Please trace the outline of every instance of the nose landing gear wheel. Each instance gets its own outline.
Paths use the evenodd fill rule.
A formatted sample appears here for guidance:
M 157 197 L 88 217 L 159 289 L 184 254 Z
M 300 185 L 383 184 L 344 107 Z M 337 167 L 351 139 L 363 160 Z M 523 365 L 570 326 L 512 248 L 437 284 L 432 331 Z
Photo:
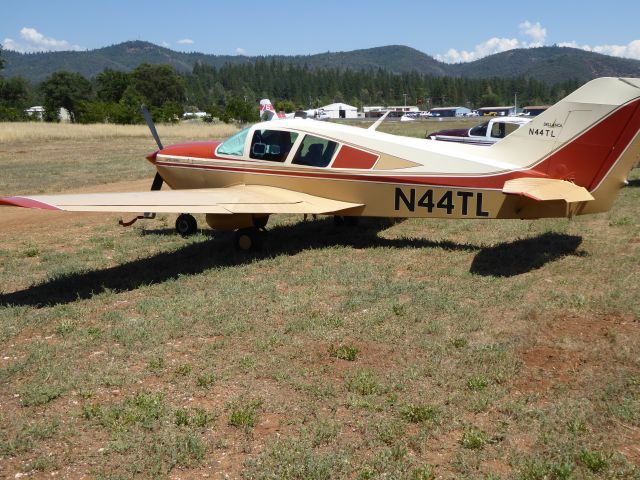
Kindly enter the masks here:
M 177 233 L 184 237 L 192 235 L 197 232 L 197 221 L 192 215 L 188 214 L 181 214 L 176 218 L 175 228 Z
M 243 251 L 252 251 L 259 250 L 262 245 L 262 235 L 259 229 L 254 227 L 250 228 L 246 228 L 240 229 L 235 232 L 234 243 L 236 250 Z

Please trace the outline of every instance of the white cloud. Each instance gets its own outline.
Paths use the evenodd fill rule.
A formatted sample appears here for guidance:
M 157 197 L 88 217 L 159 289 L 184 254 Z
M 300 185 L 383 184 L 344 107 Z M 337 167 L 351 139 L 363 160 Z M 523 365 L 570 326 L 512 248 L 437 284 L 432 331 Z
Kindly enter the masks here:
M 473 61 L 484 57 L 493 54 L 513 49 L 519 47 L 519 41 L 514 38 L 501 38 L 493 37 L 475 46 L 474 51 L 467 51 L 465 50 L 459 51 L 453 48 L 449 49 L 445 55 L 437 55 L 436 59 L 450 63 L 467 62 Z
M 502 38 L 494 37 L 476 45 L 472 51 L 450 49 L 444 54 L 435 55 L 436 59 L 449 63 L 470 62 L 484 57 L 493 54 L 517 48 L 527 48 L 540 47 L 546 44 L 547 34 L 547 29 L 538 22 L 533 23 L 526 19 L 518 25 L 520 35 L 529 39 L 517 38 Z M 574 41 L 557 43 L 562 47 L 571 47 L 618 57 L 624 57 L 640 60 L 640 40 L 634 40 L 625 45 L 602 45 L 592 46 L 585 44 L 581 45 Z
M 178 44 L 183 45 L 191 45 L 195 43 L 192 39 L 188 38 L 184 38 L 177 41 Z
M 66 40 L 60 40 L 46 36 L 39 32 L 35 28 L 23 27 L 20 31 L 21 41 L 16 41 L 11 38 L 6 38 L 2 41 L 4 49 L 17 51 L 23 53 L 27 52 L 50 51 L 79 50 L 84 50 L 78 45 L 72 44 Z
M 246 50 L 244 48 L 238 47 L 235 51 L 236 55 L 246 56 Z
M 518 25 L 521 35 L 525 35 L 531 38 L 532 42 L 527 45 L 531 47 L 544 45 L 546 38 L 547 34 L 547 30 L 538 22 L 534 24 L 527 20 L 526 20 Z
M 162 41 L 161 44 L 163 47 L 168 48 L 170 47 L 170 44 L 168 42 L 164 41 Z
M 591 46 L 587 44 L 580 45 L 575 41 L 558 43 L 558 46 L 563 47 L 570 47 L 612 56 L 628 58 L 640 60 L 640 40 L 634 40 L 625 45 L 601 45 Z

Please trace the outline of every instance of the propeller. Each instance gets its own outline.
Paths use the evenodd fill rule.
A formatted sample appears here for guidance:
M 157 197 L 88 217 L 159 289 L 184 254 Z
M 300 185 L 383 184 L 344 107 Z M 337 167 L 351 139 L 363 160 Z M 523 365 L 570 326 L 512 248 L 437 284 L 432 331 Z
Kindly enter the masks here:
M 141 105 L 141 112 L 148 127 L 160 151 L 164 148 L 161 141 L 151 115 L 145 105 Z M 123 220 L 119 220 L 119 224 L 126 227 L 134 224 L 139 219 L 153 219 L 157 215 L 154 213 L 146 212 L 141 216 L 137 216 L 125 223 Z M 164 181 L 159 172 L 156 172 L 151 187 L 151 191 L 156 191 L 161 189 Z
M 141 112 L 160 151 L 164 148 L 161 141 L 157 131 L 151 115 L 145 105 L 141 105 Z M 159 172 L 156 172 L 151 188 L 152 191 L 156 190 L 160 190 L 163 184 L 163 179 Z M 154 218 L 146 216 L 151 214 L 145 213 L 145 218 Z

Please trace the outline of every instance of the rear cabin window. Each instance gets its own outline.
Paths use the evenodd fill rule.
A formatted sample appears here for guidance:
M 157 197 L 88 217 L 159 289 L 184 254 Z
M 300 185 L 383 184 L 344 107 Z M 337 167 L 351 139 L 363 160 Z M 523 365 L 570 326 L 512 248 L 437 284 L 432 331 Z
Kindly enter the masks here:
M 277 130 L 255 130 L 251 143 L 250 156 L 253 159 L 265 160 L 277 162 L 284 162 L 286 159 L 298 135 L 297 133 Z
M 292 162 L 293 164 L 320 167 L 324 167 L 328 166 L 337 148 L 337 143 L 332 141 L 309 135 L 306 135 L 301 143 L 299 148 Z
M 492 126 L 491 136 L 494 138 L 503 138 L 510 134 L 519 128 L 519 125 L 510 123 L 497 122 Z
M 229 138 L 218 147 L 217 152 L 219 154 L 238 156 L 242 156 L 244 152 L 245 141 L 248 134 L 249 129 L 247 128 L 235 134 Z

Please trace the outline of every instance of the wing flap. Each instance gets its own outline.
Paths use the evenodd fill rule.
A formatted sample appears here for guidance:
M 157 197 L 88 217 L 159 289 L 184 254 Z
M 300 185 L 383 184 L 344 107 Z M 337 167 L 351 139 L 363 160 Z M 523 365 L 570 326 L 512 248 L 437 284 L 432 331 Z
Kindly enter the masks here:
M 67 211 L 151 213 L 211 213 L 222 214 L 245 213 L 303 213 L 316 214 L 331 213 L 363 205 L 319 197 L 275 187 L 250 185 L 238 185 L 233 187 L 206 189 L 197 189 L 95 194 L 20 196 L 0 198 L 0 205 L 6 205 L 33 208 L 61 210 Z
M 569 203 L 590 201 L 594 199 L 587 189 L 584 188 L 567 181 L 557 179 L 535 178 L 520 178 L 506 181 L 502 191 L 506 194 L 512 194 L 524 196 L 539 201 L 546 201 L 563 200 Z

